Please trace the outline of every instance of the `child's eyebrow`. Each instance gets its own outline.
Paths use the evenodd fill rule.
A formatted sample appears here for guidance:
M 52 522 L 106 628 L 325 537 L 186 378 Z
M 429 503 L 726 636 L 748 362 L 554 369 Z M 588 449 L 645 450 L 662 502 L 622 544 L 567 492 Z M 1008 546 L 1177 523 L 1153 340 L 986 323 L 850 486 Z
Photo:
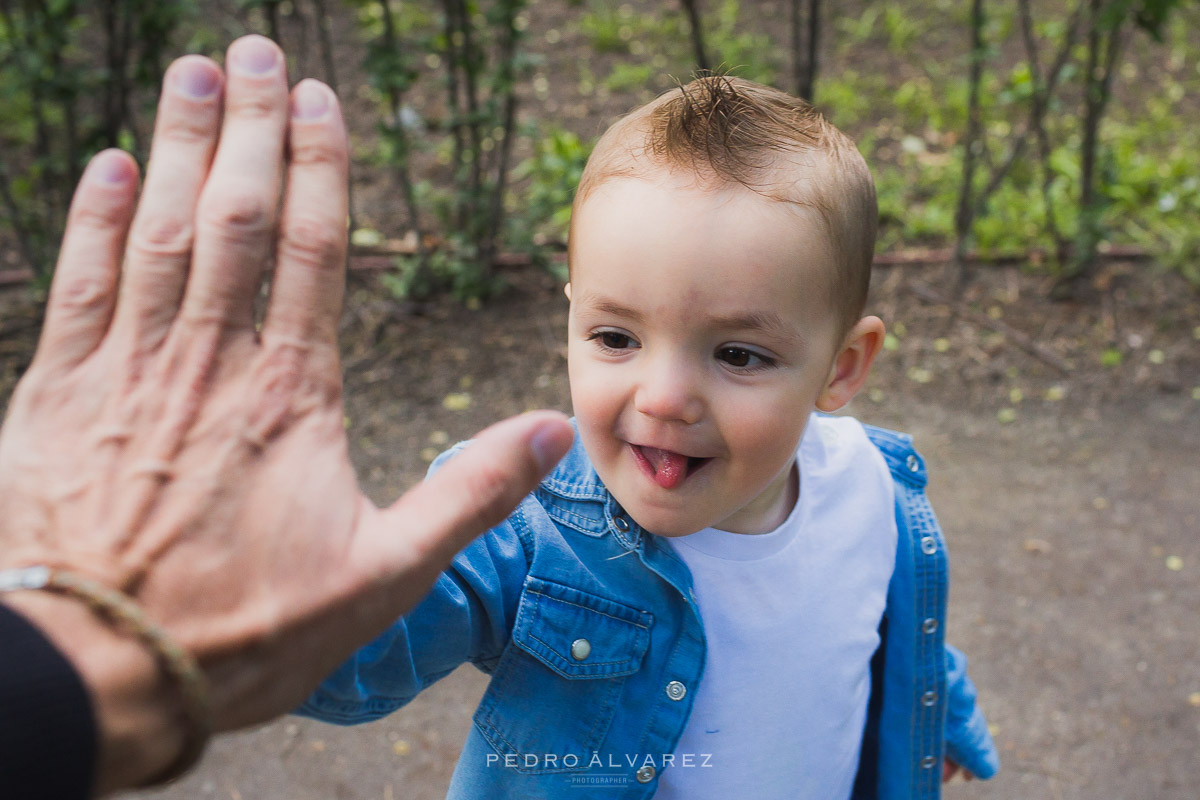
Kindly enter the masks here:
M 645 318 L 641 312 L 621 305 L 610 300 L 588 297 L 583 299 L 581 304 L 591 311 L 622 317 L 638 323 L 644 322 Z
M 732 330 L 757 332 L 783 342 L 804 344 L 803 337 L 793 327 L 786 324 L 778 315 L 771 312 L 749 312 L 743 313 L 710 317 L 704 321 L 707 327 L 722 330 Z M 604 298 L 585 297 L 581 303 L 587 311 L 617 316 L 639 324 L 644 322 L 647 317 L 641 312 Z
M 712 317 L 709 321 L 712 326 L 720 329 L 747 330 L 761 333 L 774 338 L 790 342 L 802 342 L 800 335 L 793 327 L 786 325 L 778 315 L 770 312 L 750 312 L 745 314 Z

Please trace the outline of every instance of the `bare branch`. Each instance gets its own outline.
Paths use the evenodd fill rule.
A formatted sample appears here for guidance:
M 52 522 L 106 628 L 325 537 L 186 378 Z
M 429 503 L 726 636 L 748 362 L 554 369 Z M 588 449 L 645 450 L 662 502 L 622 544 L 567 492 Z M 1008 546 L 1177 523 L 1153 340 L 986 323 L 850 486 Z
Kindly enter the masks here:
M 701 14 L 698 5 L 698 0 L 681 0 L 681 4 L 688 19 L 694 55 L 698 69 L 706 72 L 711 71 L 711 63 L 706 52 L 703 35 L 703 27 Z

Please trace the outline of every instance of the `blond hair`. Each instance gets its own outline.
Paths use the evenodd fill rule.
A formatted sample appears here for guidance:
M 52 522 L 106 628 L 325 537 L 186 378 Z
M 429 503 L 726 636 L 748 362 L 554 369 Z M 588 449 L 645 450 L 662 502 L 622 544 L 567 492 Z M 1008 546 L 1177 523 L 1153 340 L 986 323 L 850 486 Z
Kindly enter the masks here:
M 704 189 L 741 185 L 769 199 L 816 211 L 825 228 L 836 262 L 830 280 L 831 297 L 845 333 L 861 315 L 865 305 L 877 225 L 877 209 L 874 185 L 869 168 L 854 144 L 809 103 L 775 89 L 729 75 L 706 75 L 669 91 L 618 120 L 599 139 L 582 174 L 573 205 L 575 211 L 600 184 L 617 177 L 641 177 L 659 170 L 691 172 Z

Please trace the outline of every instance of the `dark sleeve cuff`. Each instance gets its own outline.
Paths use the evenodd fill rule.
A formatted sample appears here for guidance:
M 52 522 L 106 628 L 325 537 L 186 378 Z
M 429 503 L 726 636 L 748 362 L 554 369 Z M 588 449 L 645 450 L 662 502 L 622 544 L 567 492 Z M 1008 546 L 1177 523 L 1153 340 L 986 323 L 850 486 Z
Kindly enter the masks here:
M 0 603 L 0 795 L 18 800 L 85 800 L 91 795 L 97 751 L 97 736 L 90 697 L 79 675 L 68 661 L 40 631 L 26 619 Z

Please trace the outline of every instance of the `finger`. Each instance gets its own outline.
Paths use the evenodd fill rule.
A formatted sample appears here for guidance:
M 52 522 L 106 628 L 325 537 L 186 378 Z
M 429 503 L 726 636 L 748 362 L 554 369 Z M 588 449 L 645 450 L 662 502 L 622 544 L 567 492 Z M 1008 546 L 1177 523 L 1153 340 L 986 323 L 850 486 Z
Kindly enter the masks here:
M 265 265 L 273 249 L 288 112 L 288 98 L 283 54 L 274 43 L 262 36 L 245 36 L 232 44 L 228 53 L 223 126 L 215 158 L 199 200 L 192 267 L 183 302 L 183 316 L 193 321 L 217 322 L 223 326 L 251 328 L 254 297 Z
M 222 73 L 215 63 L 201 56 L 184 56 L 172 65 L 164 80 L 144 187 L 129 238 L 115 328 L 129 331 L 142 348 L 152 349 L 163 339 L 178 310 L 191 260 L 197 202 L 213 157 L 220 126 Z
M 347 235 L 346 226 L 348 199 L 348 148 L 345 130 L 334 92 L 315 80 L 304 80 L 293 90 L 289 138 L 289 164 L 271 298 L 263 328 L 263 342 L 269 345 L 272 336 L 336 346 L 338 319 L 342 302 Z
M 379 546 L 380 565 L 403 568 L 414 563 L 432 572 L 441 569 L 460 549 L 485 530 L 499 523 L 570 448 L 575 434 L 564 416 L 556 412 L 531 412 L 491 426 L 424 483 L 409 492 L 383 514 L 383 530 L 372 545 Z
M 44 327 L 35 360 L 53 369 L 72 368 L 95 350 L 105 335 L 113 313 L 121 260 L 137 188 L 137 167 L 130 155 L 118 150 L 106 150 L 95 156 L 84 173 L 71 204 L 62 246 L 49 294 Z

